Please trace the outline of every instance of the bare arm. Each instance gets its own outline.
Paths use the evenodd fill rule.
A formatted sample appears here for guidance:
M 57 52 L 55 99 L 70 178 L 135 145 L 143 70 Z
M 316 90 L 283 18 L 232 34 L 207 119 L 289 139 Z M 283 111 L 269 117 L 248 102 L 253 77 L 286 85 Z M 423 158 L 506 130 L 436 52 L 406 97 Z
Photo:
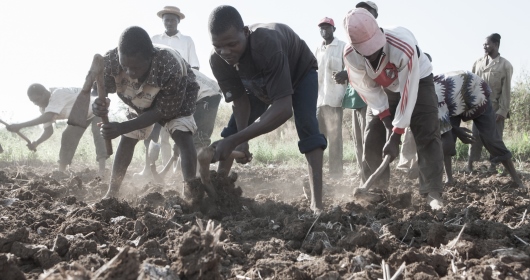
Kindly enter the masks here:
M 258 136 L 269 132 L 277 128 L 288 120 L 293 114 L 292 109 L 292 97 L 293 96 L 289 95 L 276 100 L 272 104 L 267 110 L 260 118 L 260 122 L 255 122 L 249 126 L 228 138 L 233 141 L 238 145 L 249 140 L 254 138 Z M 238 127 L 239 129 L 239 122 Z
M 15 124 L 10 125 L 6 126 L 7 131 L 16 132 L 23 128 L 28 127 L 34 126 L 52 121 L 57 114 L 51 112 L 47 112 L 36 118 L 26 122 Z
M 47 126 L 49 127 L 45 127 L 40 137 L 35 141 L 30 144 L 35 148 L 42 143 L 49 139 L 52 135 L 54 131 L 53 130 L 53 126 Z

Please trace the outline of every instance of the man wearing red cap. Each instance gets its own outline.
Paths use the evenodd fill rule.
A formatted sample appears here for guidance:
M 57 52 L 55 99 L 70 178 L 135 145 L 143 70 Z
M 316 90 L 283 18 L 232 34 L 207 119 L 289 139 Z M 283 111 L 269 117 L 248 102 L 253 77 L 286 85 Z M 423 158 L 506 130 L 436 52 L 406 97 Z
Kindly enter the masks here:
M 410 126 L 417 144 L 420 172 L 420 193 L 426 196 L 431 207 L 438 208 L 442 206 L 441 195 L 443 188 L 442 178 L 443 172 L 443 156 L 438 118 L 437 99 L 434 86 L 431 63 L 419 47 L 414 35 L 408 30 L 402 27 L 380 29 L 373 15 L 364 9 L 353 9 L 345 18 L 344 23 L 351 45 L 345 52 L 350 83 L 367 103 L 370 109 L 367 118 L 363 164 L 363 179 L 366 180 L 382 162 L 382 155 L 389 155 L 393 161 L 399 153 L 400 139 L 406 128 Z M 383 174 L 384 180 L 389 181 L 389 168 Z
M 346 43 L 334 37 L 335 25 L 333 19 L 326 17 L 319 22 L 320 34 L 324 40 L 320 46 L 316 49 L 315 56 L 318 62 L 318 85 L 317 116 L 320 130 L 327 138 L 329 142 L 329 172 L 331 177 L 336 178 L 341 178 L 343 173 L 343 161 L 342 124 L 343 115 L 342 100 L 344 96 L 346 88 L 347 74 L 343 58 L 343 51 Z M 336 79 L 340 79 L 340 83 L 336 83 Z

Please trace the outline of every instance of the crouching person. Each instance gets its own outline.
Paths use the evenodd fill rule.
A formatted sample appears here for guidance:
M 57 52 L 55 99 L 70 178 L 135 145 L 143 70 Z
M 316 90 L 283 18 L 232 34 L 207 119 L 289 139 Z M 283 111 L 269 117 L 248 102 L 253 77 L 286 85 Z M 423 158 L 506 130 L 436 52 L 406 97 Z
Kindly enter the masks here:
M 455 71 L 435 76 L 434 79 L 436 92 L 438 97 L 440 126 L 442 137 L 445 169 L 447 178 L 446 183 L 451 184 L 453 183 L 451 159 L 456 153 L 455 147 L 456 139 L 459 138 L 463 143 L 470 144 L 480 140 L 491 155 L 491 161 L 494 163 L 502 163 L 511 176 L 513 181 L 520 187 L 524 187 L 523 182 L 518 176 L 513 163 L 511 159 L 512 155 L 505 145 L 496 129 L 495 120 L 495 112 L 493 111 L 490 98 L 491 90 L 486 82 L 478 76 L 468 71 Z M 472 120 L 474 124 L 480 133 L 480 139 L 475 139 L 470 130 L 460 127 L 461 121 L 468 121 Z
M 193 134 L 197 128 L 193 116 L 199 87 L 189 64 L 173 49 L 153 45 L 149 36 L 146 31 L 139 27 L 134 26 L 126 29 L 120 36 L 118 47 L 107 52 L 104 58 L 105 64 L 104 73 L 106 93 L 117 93 L 119 97 L 128 107 L 132 114 L 128 114 L 128 120 L 120 123 L 114 122 L 101 125 L 101 133 L 105 139 L 112 139 L 122 135 L 116 152 L 108 191 L 105 197 L 117 196 L 125 174 L 133 156 L 135 146 L 139 141 L 148 137 L 156 122 L 168 129 L 179 150 L 182 161 L 182 171 L 185 182 L 195 177 L 197 163 L 197 156 L 193 143 Z M 110 100 L 97 98 L 93 104 L 94 114 L 101 116 L 107 114 Z

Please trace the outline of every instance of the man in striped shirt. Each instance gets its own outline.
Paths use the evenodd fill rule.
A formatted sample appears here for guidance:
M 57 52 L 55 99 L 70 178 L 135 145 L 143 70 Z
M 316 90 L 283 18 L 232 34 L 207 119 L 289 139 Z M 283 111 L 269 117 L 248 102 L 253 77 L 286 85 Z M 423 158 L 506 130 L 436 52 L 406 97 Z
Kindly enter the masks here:
M 399 143 L 405 128 L 410 126 L 417 144 L 420 172 L 420 193 L 426 196 L 431 207 L 436 208 L 442 207 L 441 194 L 443 190 L 442 176 L 443 172 L 443 154 L 440 136 L 438 116 L 437 99 L 434 87 L 431 63 L 421 50 L 413 34 L 408 30 L 402 27 L 380 29 L 373 15 L 364 9 L 354 9 L 348 13 L 344 21 L 345 28 L 349 36 L 350 47 L 345 50 L 346 64 L 348 68 L 349 81 L 368 105 L 370 109 L 367 115 L 365 135 L 365 146 L 363 158 L 363 180 L 367 179 L 382 162 L 382 155 L 389 155 L 393 161 L 399 153 Z M 389 180 L 389 168 L 383 174 L 383 183 Z

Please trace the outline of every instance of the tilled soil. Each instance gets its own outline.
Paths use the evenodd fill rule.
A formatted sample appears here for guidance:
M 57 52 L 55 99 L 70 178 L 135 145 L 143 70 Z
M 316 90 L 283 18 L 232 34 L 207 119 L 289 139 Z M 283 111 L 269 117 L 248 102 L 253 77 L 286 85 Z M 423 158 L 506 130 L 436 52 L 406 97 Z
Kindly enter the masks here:
M 212 171 L 212 180 L 220 195 L 215 201 L 203 193 L 199 178 L 185 188 L 175 174 L 166 179 L 167 184 L 132 184 L 139 181 L 131 175 L 124 180 L 120 198 L 101 199 L 107 188 L 107 181 L 96 177 L 96 170 L 86 169 L 70 173 L 52 172 L 43 167 L 20 166 L 3 168 L 0 172 L 0 279 L 327 279 L 384 279 L 383 273 L 388 272 L 390 278 L 403 264 L 404 268 L 397 279 L 530 279 L 530 204 L 529 189 L 517 189 L 507 176 L 488 173 L 483 168 L 471 174 L 456 173 L 456 185 L 446 187 L 443 197 L 446 203 L 442 210 L 431 210 L 417 191 L 417 182 L 410 180 L 400 171 L 394 171 L 389 189 L 381 191 L 383 199 L 380 203 L 370 204 L 353 200 L 351 192 L 359 184 L 355 170 L 347 169 L 342 180 L 325 177 L 325 211 L 318 216 L 309 211 L 306 168 L 259 167 L 247 165 L 235 168 L 235 173 L 225 178 Z M 523 181 L 528 184 L 528 174 L 523 173 Z

